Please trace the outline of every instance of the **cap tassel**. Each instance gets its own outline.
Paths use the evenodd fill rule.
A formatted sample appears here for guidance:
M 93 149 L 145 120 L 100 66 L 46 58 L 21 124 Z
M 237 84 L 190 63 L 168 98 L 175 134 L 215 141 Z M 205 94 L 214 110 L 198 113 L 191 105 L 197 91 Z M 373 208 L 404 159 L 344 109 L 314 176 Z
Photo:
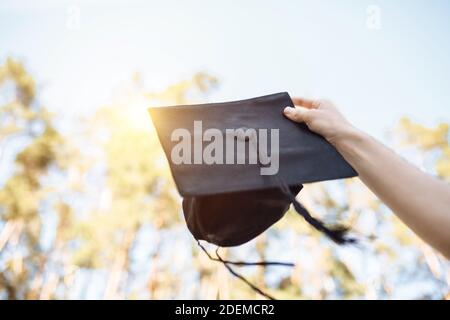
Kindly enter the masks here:
M 204 252 L 210 260 L 215 261 L 222 262 L 223 264 L 231 274 L 244 282 L 254 291 L 270 300 L 276 300 L 274 297 L 266 293 L 246 279 L 246 278 L 238 273 L 232 269 L 229 265 L 246 266 L 281 266 L 292 267 L 296 266 L 292 263 L 263 261 L 259 262 L 248 262 L 230 261 L 222 259 L 218 252 L 219 248 L 216 249 L 216 254 L 217 258 L 213 258 L 208 252 L 202 245 L 198 239 L 197 241 L 198 245 Z
M 280 183 L 280 188 L 282 192 L 286 195 L 293 205 L 297 213 L 298 213 L 311 225 L 317 230 L 322 232 L 328 236 L 332 240 L 339 245 L 343 245 L 347 244 L 356 243 L 356 239 L 346 237 L 346 235 L 348 228 L 341 226 L 336 226 L 332 228 L 328 228 L 322 221 L 311 216 L 307 210 L 302 204 L 298 202 L 293 194 L 287 185 L 283 183 Z

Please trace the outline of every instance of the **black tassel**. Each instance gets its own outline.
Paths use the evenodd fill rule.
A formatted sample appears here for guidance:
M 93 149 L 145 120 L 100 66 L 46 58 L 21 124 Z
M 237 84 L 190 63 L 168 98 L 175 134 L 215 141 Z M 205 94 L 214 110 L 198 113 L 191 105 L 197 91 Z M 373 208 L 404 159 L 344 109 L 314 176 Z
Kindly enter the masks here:
M 230 261 L 217 258 L 213 258 L 201 244 L 197 239 L 197 242 L 199 246 L 206 254 L 210 260 L 217 261 L 229 264 L 240 266 L 278 266 L 293 267 L 296 265 L 292 263 L 282 262 L 273 262 L 269 261 L 253 262 Z
M 311 225 L 317 230 L 322 232 L 328 236 L 332 240 L 336 243 L 340 245 L 355 243 L 357 239 L 345 237 L 348 230 L 349 229 L 342 226 L 336 226 L 332 228 L 328 228 L 323 222 L 311 216 L 309 212 L 298 202 L 293 194 L 289 188 L 286 184 L 280 182 L 280 189 L 292 203 L 297 213 L 298 213 Z
M 216 254 L 217 258 L 212 257 L 205 248 L 201 245 L 200 241 L 196 240 L 198 245 L 208 257 L 211 260 L 221 262 L 227 269 L 231 274 L 241 280 L 249 286 L 254 291 L 270 300 L 276 300 L 274 297 L 266 293 L 246 279 L 246 278 L 238 273 L 229 266 L 230 264 L 240 266 L 282 266 L 293 267 L 294 265 L 293 263 L 275 262 L 268 262 L 264 261 L 260 262 L 237 262 L 225 260 L 220 256 L 218 252 L 219 248 L 216 249 Z
M 249 281 L 243 276 L 239 274 L 235 271 L 223 260 L 222 259 L 218 253 L 218 248 L 216 251 L 216 254 L 219 260 L 221 261 L 231 274 L 238 278 L 244 282 L 252 289 L 256 292 L 270 300 L 276 300 L 274 297 L 268 294 L 260 289 Z

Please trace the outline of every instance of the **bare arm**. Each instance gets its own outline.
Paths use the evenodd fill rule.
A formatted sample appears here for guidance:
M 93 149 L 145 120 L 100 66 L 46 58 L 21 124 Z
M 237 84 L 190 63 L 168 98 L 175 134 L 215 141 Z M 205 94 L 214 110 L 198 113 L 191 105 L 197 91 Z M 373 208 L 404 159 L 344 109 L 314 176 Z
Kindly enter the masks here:
M 293 98 L 296 108 L 286 108 L 284 113 L 286 117 L 297 122 L 305 122 L 311 130 L 325 137 L 357 171 L 361 180 L 407 225 L 420 237 L 438 250 L 449 259 L 450 257 L 450 186 L 444 182 L 437 179 L 423 172 L 365 133 L 355 128 L 343 117 L 332 103 L 322 100 L 310 100 L 298 98 Z

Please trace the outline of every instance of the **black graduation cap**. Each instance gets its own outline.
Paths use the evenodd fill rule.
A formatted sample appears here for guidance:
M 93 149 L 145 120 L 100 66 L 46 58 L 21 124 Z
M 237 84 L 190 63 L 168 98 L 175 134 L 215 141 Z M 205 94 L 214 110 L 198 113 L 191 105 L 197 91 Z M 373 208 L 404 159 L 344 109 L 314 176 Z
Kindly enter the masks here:
M 355 171 L 332 146 L 322 137 L 310 131 L 306 125 L 293 122 L 283 116 L 283 110 L 286 106 L 295 107 L 288 93 L 278 93 L 251 99 L 230 102 L 150 108 L 150 113 L 161 143 L 169 162 L 171 171 L 178 189 L 183 198 L 183 211 L 188 228 L 197 240 L 203 240 L 222 246 L 234 246 L 242 244 L 254 238 L 282 218 L 291 204 L 312 226 L 326 234 L 337 243 L 345 243 L 353 240 L 344 236 L 345 228 L 328 228 L 319 220 L 311 216 L 295 197 L 300 191 L 304 183 L 352 177 L 358 175 Z

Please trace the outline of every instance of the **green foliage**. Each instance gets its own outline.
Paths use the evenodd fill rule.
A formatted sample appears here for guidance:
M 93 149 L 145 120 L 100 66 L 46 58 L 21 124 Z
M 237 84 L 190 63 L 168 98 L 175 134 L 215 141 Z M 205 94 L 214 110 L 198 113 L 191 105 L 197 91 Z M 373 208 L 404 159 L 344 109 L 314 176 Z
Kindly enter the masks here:
M 5 105 L 0 107 L 2 111 L 0 121 L 6 124 L 0 132 L 0 136 L 5 140 L 19 136 L 30 141 L 22 150 L 18 151 L 15 160 L 16 166 L 14 171 L 8 176 L 4 186 L 0 190 L 0 217 L 5 223 L 0 250 L 2 256 L 6 254 L 7 244 L 18 248 L 22 247 L 27 250 L 19 251 L 11 257 L 6 259 L 5 266 L 1 270 L 4 288 L 14 288 L 7 290 L 8 298 L 17 298 L 36 297 L 30 288 L 32 280 L 42 275 L 47 257 L 46 253 L 41 247 L 39 241 L 42 230 L 42 218 L 40 212 L 40 208 L 44 199 L 50 195 L 42 185 L 41 180 L 55 161 L 58 146 L 62 141 L 60 135 L 51 125 L 45 108 L 38 106 L 35 100 L 35 85 L 33 79 L 21 63 L 10 58 L 0 68 L 0 84 L 10 81 L 14 84 L 14 97 Z M 42 128 L 41 132 L 34 130 L 34 128 Z M 10 252 L 14 252 L 12 247 Z
M 418 147 L 421 151 L 426 153 L 429 152 L 436 151 L 440 154 L 437 160 L 436 159 L 435 168 L 436 172 L 439 177 L 449 180 L 450 178 L 450 155 L 449 132 L 449 125 L 446 123 L 442 123 L 434 128 L 428 128 L 422 125 L 413 122 L 406 118 L 400 120 L 399 130 L 404 143 L 408 145 L 412 145 Z

